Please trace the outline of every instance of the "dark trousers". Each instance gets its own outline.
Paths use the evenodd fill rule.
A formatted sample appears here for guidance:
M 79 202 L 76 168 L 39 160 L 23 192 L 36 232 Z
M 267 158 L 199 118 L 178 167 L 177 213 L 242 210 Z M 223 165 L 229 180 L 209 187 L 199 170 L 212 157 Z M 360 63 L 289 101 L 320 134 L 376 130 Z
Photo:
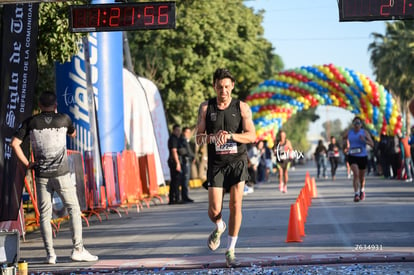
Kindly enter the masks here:
M 254 169 L 253 166 L 250 166 L 249 168 L 248 166 L 249 180 L 247 184 L 250 185 L 256 184 L 257 176 L 257 170 Z
M 386 179 L 390 178 L 391 176 L 391 170 L 390 172 L 391 166 L 391 155 L 387 154 L 381 154 L 380 161 L 382 169 L 382 173 Z
M 333 178 L 336 174 L 337 166 L 338 168 L 339 157 L 330 157 L 329 159 L 331 167 L 331 175 Z
M 176 169 L 176 165 L 174 161 L 168 161 L 168 164 L 170 169 L 171 177 L 169 195 L 169 203 L 177 203 L 179 200 L 179 186 L 181 179 L 181 172 L 178 172 Z
M 393 178 L 397 178 L 398 176 L 398 171 L 401 167 L 401 160 L 400 155 L 399 153 L 395 153 L 391 155 L 391 165 L 393 174 Z
M 317 168 L 317 178 L 319 178 L 321 170 L 322 168 L 323 177 L 327 176 L 326 175 L 326 168 L 325 157 L 323 156 L 318 156 L 317 158 L 316 156 Z
M 263 183 L 265 182 L 266 172 L 266 165 L 262 163 L 261 162 L 258 166 L 257 171 L 257 182 L 259 183 Z
M 186 201 L 190 199 L 188 193 L 188 187 L 190 179 L 191 171 L 191 161 L 189 158 L 188 160 L 184 160 L 181 164 L 182 170 L 181 191 L 181 199 L 184 201 Z

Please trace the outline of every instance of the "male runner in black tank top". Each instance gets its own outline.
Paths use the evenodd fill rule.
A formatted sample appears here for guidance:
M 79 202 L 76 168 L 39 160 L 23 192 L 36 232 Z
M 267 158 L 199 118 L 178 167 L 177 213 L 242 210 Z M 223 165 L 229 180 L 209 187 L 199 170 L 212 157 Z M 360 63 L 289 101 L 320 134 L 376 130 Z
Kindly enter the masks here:
M 208 143 L 208 169 L 207 173 L 209 204 L 208 213 L 209 217 L 216 227 L 208 239 L 208 247 L 212 250 L 216 250 L 220 244 L 220 238 L 227 226 L 222 219 L 222 207 L 224 192 L 230 192 L 229 208 L 230 212 L 228 224 L 229 226 L 228 241 L 226 253 L 226 263 L 228 267 L 238 266 L 235 256 L 235 247 L 242 220 L 242 203 L 245 182 L 248 178 L 246 144 L 255 142 L 256 136 L 250 108 L 246 103 L 232 98 L 232 92 L 236 81 L 227 69 L 216 69 L 213 78 L 213 87 L 218 97 L 204 102 L 200 105 L 199 110 L 196 139 L 198 144 Z

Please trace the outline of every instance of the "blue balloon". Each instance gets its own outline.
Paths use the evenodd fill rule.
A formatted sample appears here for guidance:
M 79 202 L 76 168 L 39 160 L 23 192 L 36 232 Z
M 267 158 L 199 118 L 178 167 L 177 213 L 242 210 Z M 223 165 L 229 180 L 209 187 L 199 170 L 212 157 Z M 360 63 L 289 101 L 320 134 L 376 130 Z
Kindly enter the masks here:
M 251 109 L 253 113 L 257 113 L 260 109 L 260 106 L 252 106 Z
M 379 111 L 377 107 L 375 106 L 373 106 L 373 123 L 375 126 L 378 122 Z

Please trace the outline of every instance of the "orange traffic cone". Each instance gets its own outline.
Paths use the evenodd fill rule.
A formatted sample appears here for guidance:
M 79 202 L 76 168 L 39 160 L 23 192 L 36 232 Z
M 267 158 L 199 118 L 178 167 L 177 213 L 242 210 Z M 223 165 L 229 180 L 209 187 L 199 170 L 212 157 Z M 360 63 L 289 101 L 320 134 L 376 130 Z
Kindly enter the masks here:
M 298 220 L 300 236 L 305 236 L 305 231 L 304 226 L 305 228 L 305 222 L 303 218 L 302 217 L 301 206 L 300 201 L 296 200 L 295 207 L 297 208 Z
M 305 183 L 306 183 L 310 181 L 310 176 L 309 171 L 306 172 Z
M 317 196 L 317 189 L 315 181 L 315 179 L 313 176 L 311 180 L 312 194 L 312 198 L 316 198 Z
M 307 202 L 309 207 L 310 205 L 311 207 L 312 201 L 312 195 L 311 195 L 312 193 L 310 187 L 312 185 L 308 184 L 303 187 L 305 196 L 306 196 Z
M 308 207 L 305 196 L 304 192 L 301 191 L 299 195 L 299 201 L 301 208 L 301 217 L 304 222 L 306 222 Z
M 291 204 L 290 211 L 290 215 L 288 229 L 286 242 L 302 242 L 300 235 L 300 229 L 298 217 L 297 208 L 295 205 L 296 204 Z

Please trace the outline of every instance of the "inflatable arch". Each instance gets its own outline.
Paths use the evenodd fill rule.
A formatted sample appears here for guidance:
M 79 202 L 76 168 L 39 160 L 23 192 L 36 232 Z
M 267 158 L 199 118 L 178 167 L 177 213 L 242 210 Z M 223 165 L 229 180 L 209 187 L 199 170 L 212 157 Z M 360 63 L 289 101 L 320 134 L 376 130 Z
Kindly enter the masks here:
M 348 69 L 329 64 L 325 65 L 304 66 L 299 68 L 283 71 L 277 74 L 273 80 L 266 80 L 250 92 L 246 99 L 251 108 L 256 129 L 257 140 L 266 140 L 272 144 L 279 129 L 291 116 L 297 112 L 322 105 L 335 106 L 348 110 L 362 118 L 366 127 L 375 138 L 382 133 L 393 135 L 402 129 L 402 116 L 398 105 L 390 92 L 378 83 L 373 81 L 366 76 Z

